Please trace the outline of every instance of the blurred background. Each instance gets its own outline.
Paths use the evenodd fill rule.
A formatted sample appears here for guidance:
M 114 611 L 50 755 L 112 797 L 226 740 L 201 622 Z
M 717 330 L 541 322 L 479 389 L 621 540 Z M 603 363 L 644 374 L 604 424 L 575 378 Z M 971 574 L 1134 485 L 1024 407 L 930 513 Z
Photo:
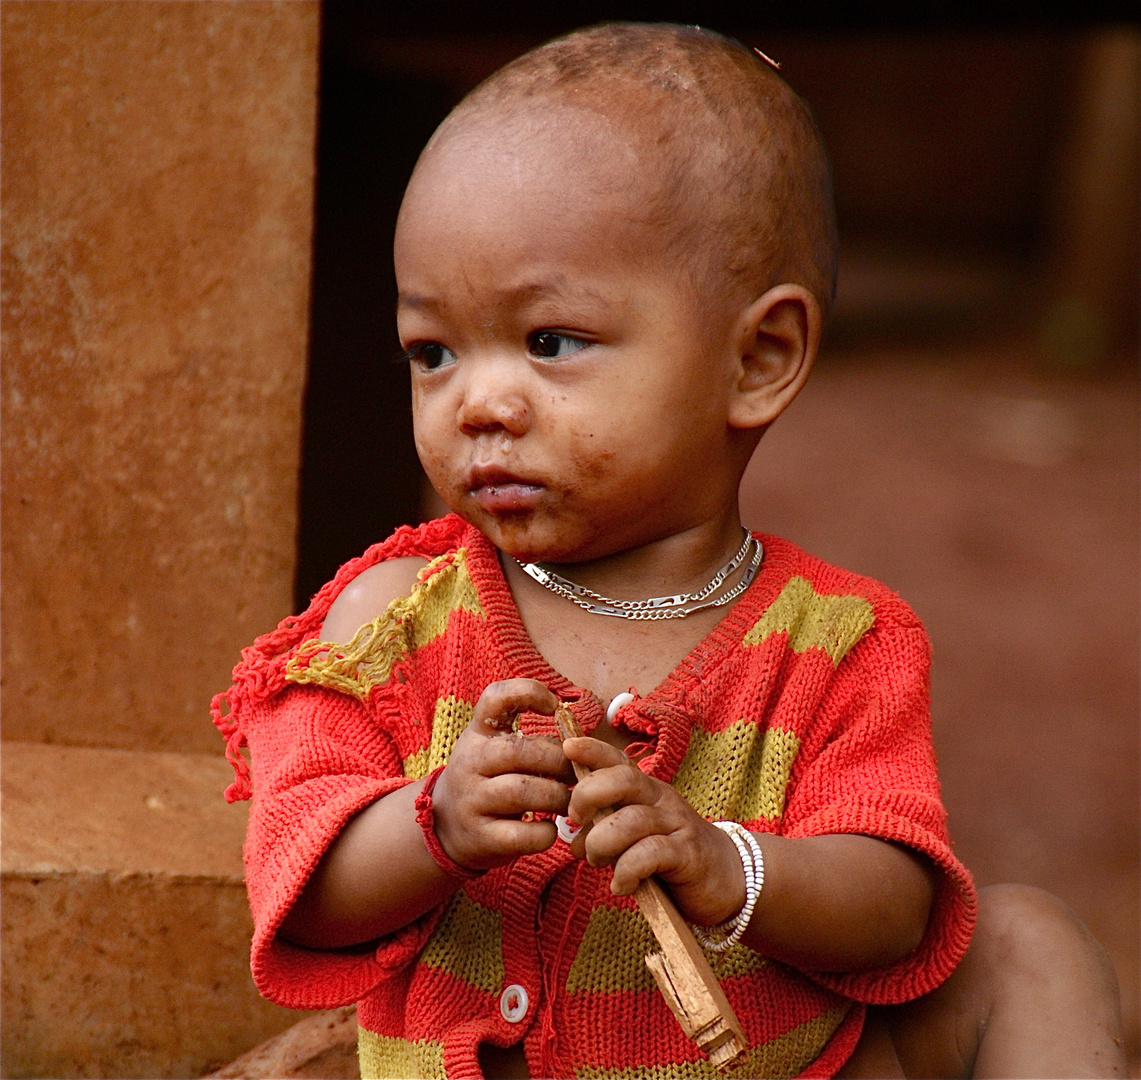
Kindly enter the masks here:
M 4 13 L 4 934 L 4 1076 L 196 1075 L 289 1023 L 293 1015 L 258 1004 L 244 973 L 239 808 L 220 804 L 226 773 L 203 713 L 244 643 L 307 600 L 341 563 L 401 525 L 436 513 L 412 447 L 406 370 L 397 364 L 390 244 L 402 190 L 424 140 L 462 94 L 506 61 L 559 32 L 610 17 L 698 22 L 764 50 L 813 108 L 832 157 L 842 240 L 838 304 L 817 369 L 802 396 L 764 439 L 741 489 L 745 521 L 889 584 L 917 609 L 934 639 L 933 709 L 936 744 L 955 848 L 980 882 L 1027 881 L 1062 896 L 1108 948 L 1120 980 L 1132 1075 L 1139 1075 L 1139 749 L 1138 18 L 1130 7 L 1093 3 L 1051 13 L 1003 2 L 982 14 L 949 4 L 730 4 L 394 5 L 379 3 L 2 3 Z M 149 930 L 121 943 L 121 889 Z M 170 894 L 176 883 L 200 889 L 202 913 L 189 920 Z M 64 923 L 87 974 L 47 943 Z M 173 966 L 147 942 L 185 938 L 186 957 Z M 226 926 L 206 912 L 225 895 Z M 226 955 L 202 960 L 206 938 Z

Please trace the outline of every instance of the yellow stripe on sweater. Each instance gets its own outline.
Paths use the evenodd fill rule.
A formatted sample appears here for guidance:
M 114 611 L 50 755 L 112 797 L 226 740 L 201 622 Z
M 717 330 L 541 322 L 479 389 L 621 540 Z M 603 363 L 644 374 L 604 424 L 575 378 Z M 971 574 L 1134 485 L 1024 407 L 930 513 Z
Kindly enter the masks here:
M 767 965 L 768 961 L 763 955 L 739 944 L 722 953 L 711 953 L 707 955 L 715 975 L 720 982 L 736 977 L 754 974 Z
M 583 1080 L 707 1080 L 766 1077 L 779 1078 L 795 1077 L 818 1057 L 847 1014 L 849 1005 L 808 1021 L 764 1044 L 751 1048 L 739 1064 L 725 1072 L 720 1072 L 706 1057 L 698 1060 L 647 1066 L 633 1066 L 623 1069 L 580 1067 L 575 1075 Z
M 449 613 L 456 610 L 466 610 L 483 618 L 484 612 L 479 597 L 466 565 L 466 549 L 461 548 L 452 553 L 450 564 L 432 574 L 433 568 L 450 557 L 446 554 L 434 560 L 420 572 L 420 581 L 409 598 L 416 603 L 413 648 L 419 648 L 446 632 Z
M 423 779 L 429 772 L 447 762 L 455 742 L 471 720 L 474 713 L 474 704 L 452 695 L 437 700 L 435 705 L 431 738 L 429 745 L 409 756 L 404 762 L 405 775 L 414 780 Z
M 388 682 L 395 664 L 408 653 L 429 643 L 445 632 L 451 611 L 466 610 L 483 617 L 483 609 L 466 565 L 466 551 L 462 548 L 433 560 L 420 571 L 418 581 L 408 596 L 394 599 L 383 613 L 359 629 L 347 645 L 311 639 L 300 644 L 286 665 L 285 678 L 294 683 L 321 686 L 354 696 L 364 702 L 373 688 Z
M 648 924 L 637 910 L 601 906 L 593 909 L 582 942 L 568 976 L 565 989 L 569 993 L 604 993 L 654 991 L 656 985 L 644 959 L 646 954 L 659 948 Z M 710 954 L 710 961 L 719 980 L 755 973 L 768 963 L 762 956 L 739 944 L 722 954 Z
M 600 906 L 593 909 L 582 942 L 567 978 L 566 989 L 568 993 L 589 993 L 654 990 L 655 984 L 643 957 L 658 946 L 647 922 L 637 910 Z
M 472 900 L 462 890 L 454 893 L 440 922 L 421 955 L 420 964 L 444 971 L 474 987 L 497 995 L 506 980 L 502 956 L 502 917 L 499 913 Z
M 673 785 L 699 815 L 714 820 L 756 821 L 763 818 L 775 822 L 783 813 L 790 774 L 802 741 L 794 733 L 778 728 L 762 730 L 748 719 L 740 719 L 719 732 L 711 733 L 697 727 L 692 729 L 688 748 Z
M 380 1036 L 360 1026 L 358 1033 L 358 1055 L 362 1080 L 379 1080 L 403 1078 L 445 1078 L 442 1044 L 431 1040 L 411 1041 L 396 1037 Z
M 789 649 L 798 654 L 812 648 L 819 648 L 829 655 L 834 665 L 838 665 L 840 661 L 874 624 L 874 613 L 871 603 L 865 598 L 854 595 L 820 595 L 804 577 L 793 577 L 744 637 L 743 644 L 747 646 L 759 645 L 776 633 L 787 632 Z

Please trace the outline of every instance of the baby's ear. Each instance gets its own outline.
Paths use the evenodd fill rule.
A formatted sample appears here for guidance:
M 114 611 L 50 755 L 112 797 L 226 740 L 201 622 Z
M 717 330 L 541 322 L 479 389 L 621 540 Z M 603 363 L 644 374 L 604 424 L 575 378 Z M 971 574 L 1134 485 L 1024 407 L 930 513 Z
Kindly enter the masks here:
M 816 356 L 822 331 L 822 313 L 813 293 L 802 286 L 787 283 L 775 286 L 748 306 L 742 314 L 738 339 L 738 363 L 737 380 L 729 415 L 730 426 L 742 429 L 755 429 L 767 426 L 788 406 L 804 384 Z

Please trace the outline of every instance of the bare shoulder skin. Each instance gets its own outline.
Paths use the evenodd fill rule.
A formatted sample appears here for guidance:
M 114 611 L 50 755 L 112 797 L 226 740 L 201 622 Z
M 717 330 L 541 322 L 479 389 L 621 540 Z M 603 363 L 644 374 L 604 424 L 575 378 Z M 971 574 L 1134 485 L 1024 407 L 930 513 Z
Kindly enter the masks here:
M 409 594 L 416 583 L 419 570 L 427 564 L 427 560 L 417 557 L 405 557 L 376 564 L 364 571 L 349 583 L 337 597 L 326 616 L 319 635 L 324 642 L 348 643 L 360 627 L 382 614 L 393 600 Z

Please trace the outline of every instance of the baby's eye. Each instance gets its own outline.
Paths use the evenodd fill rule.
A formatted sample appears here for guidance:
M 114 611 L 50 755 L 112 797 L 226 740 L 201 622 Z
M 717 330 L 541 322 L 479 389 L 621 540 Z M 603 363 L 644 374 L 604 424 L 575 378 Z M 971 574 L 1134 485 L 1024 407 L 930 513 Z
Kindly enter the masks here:
M 558 358 L 569 355 L 585 347 L 589 343 L 580 338 L 557 332 L 545 330 L 534 332 L 528 336 L 527 345 L 529 352 L 534 356 L 544 358 Z
M 426 370 L 433 370 L 456 361 L 456 356 L 450 349 L 436 342 L 416 342 L 409 346 L 401 355 L 401 359 L 421 367 Z

